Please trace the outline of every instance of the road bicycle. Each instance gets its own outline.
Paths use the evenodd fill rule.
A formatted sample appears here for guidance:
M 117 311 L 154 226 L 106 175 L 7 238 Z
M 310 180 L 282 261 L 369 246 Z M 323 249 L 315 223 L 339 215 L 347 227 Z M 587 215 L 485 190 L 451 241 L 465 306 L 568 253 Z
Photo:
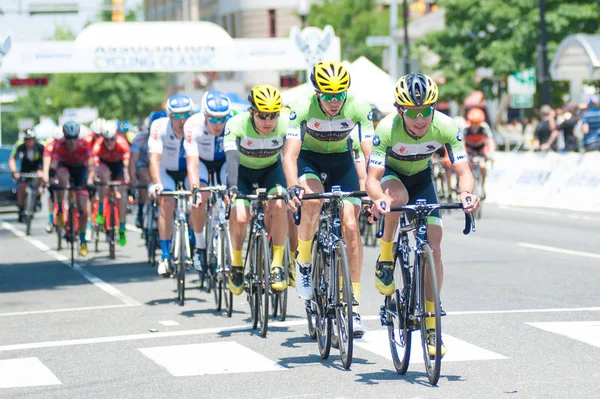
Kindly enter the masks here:
M 32 220 L 38 208 L 38 204 L 40 196 L 38 188 L 36 186 L 37 179 L 40 177 L 35 173 L 25 173 L 20 175 L 20 181 L 24 181 L 27 183 L 25 191 L 24 213 L 25 217 L 26 231 L 26 235 L 30 235 L 31 225 Z
M 414 205 L 391 207 L 389 212 L 402 212 L 394 250 L 394 277 L 396 289 L 393 294 L 385 297 L 384 305 L 380 308 L 381 324 L 387 327 L 389 343 L 394 366 L 398 374 L 405 374 L 409 364 L 413 331 L 420 331 L 426 373 L 431 384 L 436 385 L 439 379 L 442 355 L 441 350 L 442 337 L 441 318 L 446 313 L 442 310 L 438 290 L 436 270 L 433 253 L 427 238 L 427 217 L 434 209 L 462 209 L 461 203 L 440 204 L 427 204 L 425 200 L 418 199 Z M 435 349 L 435 354 L 431 357 L 428 347 L 428 333 L 426 325 L 426 318 L 434 318 L 435 326 L 435 333 L 431 335 L 432 345 Z M 472 215 L 465 213 L 465 227 L 463 231 L 465 235 L 476 231 Z M 434 308 L 433 313 L 425 310 L 425 299 L 432 301 Z M 408 235 L 414 231 L 415 244 L 411 247 Z M 383 215 L 380 219 L 379 237 L 383 234 Z M 407 213 L 412 221 L 408 221 Z
M 481 163 L 487 161 L 487 158 L 483 155 L 473 155 L 471 158 L 472 165 L 473 167 L 472 171 L 475 181 L 474 195 L 475 195 L 482 199 L 479 207 L 475 214 L 476 219 L 481 219 L 482 215 L 482 208 L 484 196 L 484 188 L 483 177 L 481 169 Z
M 245 288 L 250 306 L 253 330 L 259 326 L 259 334 L 264 337 L 267 333 L 268 327 L 270 296 L 274 294 L 271 285 L 270 267 L 271 263 L 271 251 L 269 245 L 269 235 L 266 229 L 264 221 L 265 216 L 264 205 L 265 201 L 274 200 L 283 200 L 284 196 L 280 194 L 268 194 L 264 188 L 257 188 L 256 194 L 244 195 L 239 194 L 236 198 L 250 201 L 251 220 L 250 224 L 250 234 L 248 240 L 248 247 L 244 264 L 245 276 Z
M 111 181 L 104 183 L 98 181 L 94 183 L 98 187 L 107 186 L 109 189 L 108 195 L 104 197 L 103 210 L 104 226 L 100 226 L 96 224 L 96 217 L 99 210 L 99 200 L 98 189 L 95 198 L 92 227 L 93 225 L 92 238 L 95 246 L 95 250 L 97 253 L 100 239 L 100 232 L 104 230 L 107 236 L 107 240 L 109 244 L 109 257 L 115 260 L 116 232 L 120 223 L 120 216 L 123 217 L 125 215 L 119 215 L 119 200 L 116 196 L 117 192 L 116 188 L 122 186 L 124 183 L 120 181 Z
M 142 236 L 145 240 L 145 245 L 148 258 L 148 263 L 153 267 L 157 267 L 156 252 L 160 242 L 158 228 L 158 202 L 156 197 L 152 198 L 149 197 L 147 202 Z
M 180 306 L 184 306 L 185 298 L 185 273 L 193 263 L 191 255 L 191 248 L 189 236 L 189 228 L 186 216 L 186 211 L 188 207 L 188 199 L 192 196 L 192 192 L 186 190 L 182 190 L 181 185 L 177 191 L 162 191 L 159 195 L 165 197 L 172 197 L 176 199 L 175 213 L 173 221 L 173 236 L 170 251 L 172 258 L 170 261 L 173 270 L 172 275 L 176 279 L 177 293 L 177 299 Z
M 316 339 L 321 357 L 327 360 L 332 344 L 332 329 L 335 321 L 337 331 L 337 344 L 344 368 L 349 369 L 352 363 L 354 334 L 353 329 L 353 306 L 358 305 L 354 299 L 346 246 L 343 240 L 340 212 L 344 198 L 360 198 L 368 196 L 365 191 L 347 192 L 341 191 L 341 186 L 333 186 L 331 192 L 304 194 L 301 200 L 325 200 L 319 216 L 319 226 L 313 241 L 312 254 L 312 273 L 314 293 L 312 300 L 306 302 L 306 310 L 309 326 L 309 334 Z M 295 223 L 299 224 L 301 216 L 301 206 L 294 215 Z

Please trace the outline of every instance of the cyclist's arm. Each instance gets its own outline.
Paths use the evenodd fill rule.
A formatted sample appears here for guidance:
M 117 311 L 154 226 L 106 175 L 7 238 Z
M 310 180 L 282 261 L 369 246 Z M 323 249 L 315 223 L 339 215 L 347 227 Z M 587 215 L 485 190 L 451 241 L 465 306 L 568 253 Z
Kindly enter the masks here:
M 290 136 L 288 135 L 284 151 L 283 161 L 283 165 L 284 173 L 286 178 L 287 186 L 290 187 L 298 185 L 298 171 L 297 162 L 300 151 L 302 145 L 302 141 L 298 139 L 290 139 Z
M 369 169 L 369 173 L 366 177 L 366 182 L 365 187 L 368 194 L 371 199 L 376 200 L 380 200 L 385 199 L 386 196 L 381 186 L 380 182 L 384 174 L 385 168 L 379 167 L 374 167 L 371 165 Z
M 226 157 L 226 161 L 227 167 L 226 171 L 227 173 L 227 186 L 228 188 L 232 187 L 237 186 L 239 171 L 240 158 L 240 154 L 238 150 L 230 150 L 225 153 Z
M 457 162 L 453 164 L 454 173 L 456 173 L 460 192 L 466 191 L 473 194 L 474 186 L 474 177 L 469 166 L 468 162 Z
M 358 158 L 356 159 L 355 160 L 355 164 L 359 180 L 360 190 L 364 192 L 366 185 L 367 174 L 366 165 L 364 158 Z
M 162 184 L 161 179 L 160 169 L 161 155 L 160 153 L 149 153 L 149 171 L 151 180 L 154 184 L 158 185 Z
M 93 185 L 94 183 L 96 172 L 96 167 L 94 159 L 94 157 L 90 156 L 87 160 L 88 175 L 87 182 L 88 185 Z
M 17 172 L 17 164 L 15 158 L 11 157 L 10 156 L 8 163 L 9 168 L 12 174 L 18 173 Z
M 136 174 L 137 161 L 139 160 L 139 153 L 137 152 L 131 151 L 129 162 L 129 168 L 128 166 L 129 176 L 131 178 L 135 178 Z
M 191 187 L 199 187 L 200 185 L 199 174 L 198 169 L 199 171 L 199 163 L 200 161 L 198 156 L 192 156 L 186 156 L 186 160 L 188 179 Z

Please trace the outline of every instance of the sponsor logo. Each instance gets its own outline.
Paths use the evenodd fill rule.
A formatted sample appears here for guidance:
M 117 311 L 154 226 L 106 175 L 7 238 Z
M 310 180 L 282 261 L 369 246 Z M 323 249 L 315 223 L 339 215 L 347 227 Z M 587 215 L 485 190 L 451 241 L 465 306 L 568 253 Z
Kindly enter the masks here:
M 224 136 L 226 136 L 230 134 L 230 130 L 229 128 L 225 128 L 224 132 Z
M 373 145 L 378 146 L 380 144 L 380 140 L 379 136 L 375 135 L 373 138 Z
M 371 157 L 369 161 L 369 164 L 372 165 L 379 166 L 383 165 L 383 162 L 381 160 L 377 160 Z
M 456 160 L 458 161 L 466 159 L 466 156 L 464 155 L 460 155 L 458 156 L 457 156 Z
M 187 135 L 187 142 L 190 143 L 192 142 L 192 135 L 191 133 Z
M 280 141 L 276 139 L 272 139 L 271 143 L 276 146 L 280 144 L 279 142 Z
M 297 116 L 297 115 L 295 111 L 291 111 L 289 115 L 289 120 L 295 120 Z
M 374 116 L 373 111 L 370 111 L 367 116 L 368 120 L 371 121 L 372 121 Z
M 457 133 L 456 137 L 458 141 L 462 141 L 463 140 L 463 136 L 461 131 L 459 130 Z
M 319 122 L 315 122 L 314 125 L 315 128 L 318 129 L 322 126 L 321 125 Z
M 406 147 L 400 147 L 398 151 L 400 155 L 401 154 L 405 154 L 407 149 Z
M 436 147 L 432 145 L 427 145 L 426 147 L 429 151 L 433 151 L 436 150 Z
M 248 140 L 247 143 L 248 146 L 252 146 L 254 142 L 250 140 Z
M 350 125 L 346 122 L 341 122 L 341 127 L 346 128 L 350 127 L 348 126 Z
M 320 141 L 324 141 L 328 142 L 335 141 L 341 141 L 347 138 L 349 132 L 332 131 L 326 132 L 311 130 L 309 129 L 307 132 L 309 135 Z

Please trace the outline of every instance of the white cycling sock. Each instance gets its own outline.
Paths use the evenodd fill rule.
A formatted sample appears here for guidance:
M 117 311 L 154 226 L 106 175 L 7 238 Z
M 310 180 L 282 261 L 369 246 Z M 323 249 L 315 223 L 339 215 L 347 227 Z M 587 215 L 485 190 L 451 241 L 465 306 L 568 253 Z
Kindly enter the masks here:
M 206 242 L 204 234 L 204 232 L 199 232 L 201 233 L 194 232 L 196 241 L 196 247 L 202 249 L 206 249 Z

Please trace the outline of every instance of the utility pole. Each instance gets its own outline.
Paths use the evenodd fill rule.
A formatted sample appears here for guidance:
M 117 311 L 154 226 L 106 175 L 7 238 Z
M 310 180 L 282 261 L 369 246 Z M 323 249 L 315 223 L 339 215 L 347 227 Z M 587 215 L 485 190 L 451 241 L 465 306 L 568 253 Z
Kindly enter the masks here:
M 394 33 L 397 29 L 398 15 L 398 7 L 397 0 L 390 0 L 390 39 L 389 48 L 390 60 L 389 58 L 390 66 L 389 70 L 391 78 L 395 83 L 398 78 L 398 48 L 394 38 Z
M 409 21 L 408 14 L 409 14 L 408 9 L 408 0 L 403 0 L 403 21 L 404 39 L 403 56 L 405 64 L 405 74 L 411 73 L 410 68 L 411 68 L 410 63 L 410 51 L 409 46 L 408 25 Z
M 548 70 L 547 41 L 547 33 L 545 17 L 546 5 L 546 0 L 539 0 L 540 10 L 540 30 L 541 34 L 540 39 L 540 48 L 539 57 L 541 57 L 541 63 L 540 80 L 542 92 L 541 93 L 541 103 L 551 105 L 552 100 L 551 85 L 551 81 Z

